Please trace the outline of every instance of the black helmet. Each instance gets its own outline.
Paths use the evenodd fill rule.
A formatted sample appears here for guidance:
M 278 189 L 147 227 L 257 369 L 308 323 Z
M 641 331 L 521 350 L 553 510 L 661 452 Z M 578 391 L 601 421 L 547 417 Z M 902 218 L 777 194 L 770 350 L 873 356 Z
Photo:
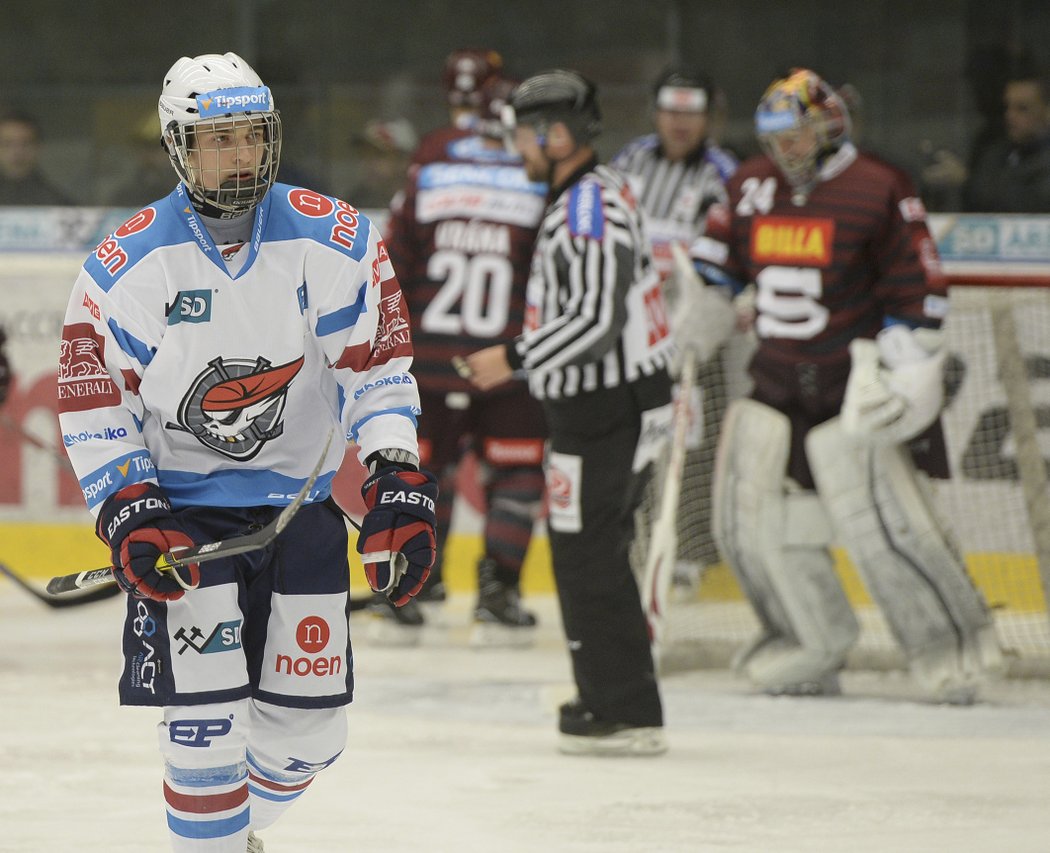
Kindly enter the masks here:
M 577 72 L 558 69 L 538 73 L 526 79 L 511 94 L 509 104 L 513 109 L 514 123 L 535 126 L 543 133 L 553 122 L 561 122 L 566 125 L 578 143 L 584 144 L 595 138 L 601 131 L 601 114 L 597 99 L 596 86 Z

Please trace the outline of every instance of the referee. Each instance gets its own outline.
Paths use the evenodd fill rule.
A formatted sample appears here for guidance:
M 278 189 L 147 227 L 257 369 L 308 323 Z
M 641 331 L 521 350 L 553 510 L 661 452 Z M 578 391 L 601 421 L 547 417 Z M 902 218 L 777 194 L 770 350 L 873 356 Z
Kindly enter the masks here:
M 667 370 L 671 345 L 659 282 L 634 198 L 620 173 L 599 164 L 591 144 L 601 129 L 595 85 L 573 71 L 553 70 L 530 77 L 513 92 L 506 118 L 529 177 L 550 186 L 549 202 L 537 240 L 527 292 L 525 330 L 516 341 L 475 352 L 466 361 L 476 385 L 488 389 L 508 380 L 516 369 L 525 371 L 532 395 L 543 402 L 550 433 L 547 478 L 550 538 L 554 572 L 579 697 L 560 708 L 560 749 L 569 753 L 659 754 L 666 750 L 661 705 L 639 593 L 628 559 L 633 513 L 645 467 L 670 420 L 671 383 Z
M 680 297 L 673 289 L 671 245 L 680 244 L 697 264 L 708 210 L 714 204 L 728 202 L 725 185 L 738 166 L 735 156 L 717 145 L 710 136 L 718 92 L 710 78 L 701 70 L 675 64 L 663 70 L 655 80 L 652 92 L 652 132 L 629 142 L 611 161 L 611 165 L 627 175 L 628 183 L 644 213 L 655 266 L 664 282 L 666 298 L 673 313 Z M 728 378 L 721 352 L 697 365 L 697 385 L 702 388 L 702 441 L 687 451 L 678 524 L 678 552 L 674 572 L 676 584 L 695 588 L 704 568 L 720 561 L 711 534 L 711 489 L 717 440 L 727 403 L 726 389 Z

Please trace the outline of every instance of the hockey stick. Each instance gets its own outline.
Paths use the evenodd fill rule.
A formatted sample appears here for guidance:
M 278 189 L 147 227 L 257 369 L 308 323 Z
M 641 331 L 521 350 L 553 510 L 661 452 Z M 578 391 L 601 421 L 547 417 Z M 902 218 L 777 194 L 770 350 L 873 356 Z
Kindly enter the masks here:
M 296 496 L 272 522 L 256 532 L 238 535 L 232 538 L 161 554 L 155 566 L 162 571 L 181 566 L 213 560 L 258 550 L 270 544 L 290 522 L 306 499 L 315 482 L 323 465 L 335 430 L 330 430 L 323 449 L 311 474 Z M 76 590 L 107 584 L 115 584 L 110 566 L 52 578 L 46 588 L 48 593 L 59 595 Z
M 664 636 L 664 615 L 678 547 L 677 518 L 682 482 L 691 405 L 696 369 L 696 355 L 690 347 L 684 351 L 672 424 L 672 436 L 657 519 L 653 525 L 643 576 L 642 597 L 654 659 L 659 661 L 659 652 Z
M 80 594 L 70 594 L 62 596 L 56 596 L 42 590 L 23 578 L 7 565 L 0 563 L 0 573 L 8 578 L 18 586 L 46 605 L 52 608 L 62 608 L 91 603 L 112 597 L 120 592 L 119 588 L 115 584 L 81 592 Z
M 8 415 L 4 414 L 0 416 L 0 425 L 16 435 L 23 441 L 37 448 L 46 452 L 72 472 L 72 465 L 64 452 L 37 438 Z

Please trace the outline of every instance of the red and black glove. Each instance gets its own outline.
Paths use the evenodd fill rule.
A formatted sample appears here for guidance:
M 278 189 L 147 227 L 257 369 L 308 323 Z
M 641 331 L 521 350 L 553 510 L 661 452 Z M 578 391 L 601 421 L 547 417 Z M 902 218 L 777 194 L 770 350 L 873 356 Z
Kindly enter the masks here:
M 438 487 L 435 478 L 426 471 L 408 471 L 393 467 L 384 467 L 367 478 L 361 489 L 367 511 L 362 522 L 356 550 L 362 555 L 367 581 L 375 592 L 385 593 L 394 606 L 402 606 L 420 590 L 428 577 L 436 555 L 436 502 Z
M 120 587 L 131 596 L 159 601 L 174 601 L 182 597 L 186 588 L 195 588 L 200 582 L 199 565 L 195 563 L 161 571 L 155 566 L 158 559 L 164 552 L 195 545 L 181 528 L 171 511 L 170 503 L 160 488 L 152 483 L 139 483 L 126 486 L 108 498 L 103 505 L 97 519 L 96 533 L 111 549 L 114 578 Z

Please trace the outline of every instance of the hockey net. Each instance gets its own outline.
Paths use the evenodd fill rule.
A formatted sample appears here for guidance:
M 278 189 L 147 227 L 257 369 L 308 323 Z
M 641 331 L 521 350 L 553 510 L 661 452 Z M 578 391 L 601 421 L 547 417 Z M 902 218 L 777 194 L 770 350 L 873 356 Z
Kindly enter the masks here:
M 1020 277 L 997 266 L 954 273 L 949 269 L 951 310 L 945 329 L 949 354 L 945 378 L 948 402 L 942 418 L 950 457 L 952 479 L 935 485 L 939 512 L 964 554 L 968 571 L 990 605 L 1011 674 L 1050 677 L 1050 622 L 1046 590 L 1050 590 L 1050 499 L 1045 468 L 1050 457 L 1050 268 L 1026 268 Z M 745 367 L 755 342 L 740 335 L 697 375 L 703 428 L 694 430 L 686 460 L 679 505 L 677 564 L 665 617 L 659 665 L 665 671 L 728 665 L 734 652 L 757 633 L 759 625 L 728 567 L 720 559 L 710 536 L 712 472 L 719 424 L 729 401 L 749 391 Z M 836 549 L 838 571 L 863 630 L 849 661 L 851 668 L 901 668 L 905 662 L 886 624 L 845 555 Z M 646 535 L 663 479 L 658 469 L 639 513 L 635 557 L 644 554 L 649 545 Z

